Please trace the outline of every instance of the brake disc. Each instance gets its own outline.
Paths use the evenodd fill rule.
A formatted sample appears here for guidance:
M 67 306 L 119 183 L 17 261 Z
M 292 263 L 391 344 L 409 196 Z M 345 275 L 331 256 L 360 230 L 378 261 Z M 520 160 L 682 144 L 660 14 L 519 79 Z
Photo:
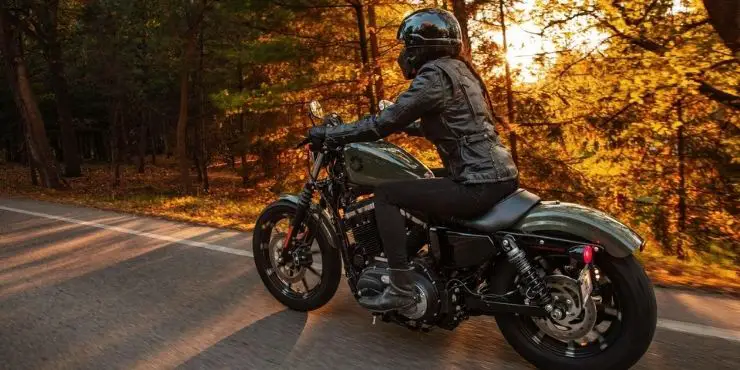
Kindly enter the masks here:
M 562 309 L 566 312 L 562 319 L 554 319 L 551 317 L 533 318 L 533 322 L 546 334 L 551 337 L 562 341 L 566 341 L 576 340 L 584 337 L 594 328 L 597 318 L 597 310 L 596 305 L 592 298 L 588 297 L 584 304 L 581 299 L 579 293 L 580 289 L 578 281 L 567 276 L 561 275 L 553 275 L 545 277 L 546 283 L 554 300 L 553 304 Z
M 280 265 L 279 261 L 281 257 L 285 239 L 285 233 L 280 233 L 275 235 L 271 238 L 269 246 L 270 256 L 270 264 L 280 279 L 284 282 L 288 284 L 300 282 L 304 277 L 306 272 L 305 268 L 292 262 Z

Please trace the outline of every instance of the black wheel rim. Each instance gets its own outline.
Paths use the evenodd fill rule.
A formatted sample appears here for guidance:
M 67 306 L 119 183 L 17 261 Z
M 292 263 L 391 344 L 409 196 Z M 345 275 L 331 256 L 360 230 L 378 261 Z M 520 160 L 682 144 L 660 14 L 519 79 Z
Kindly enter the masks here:
M 322 251 L 320 245 L 314 236 L 315 234 L 310 228 L 304 225 L 297 231 L 295 251 L 292 255 L 300 258 L 292 258 L 288 261 L 280 261 L 282 248 L 288 228 L 292 221 L 292 213 L 282 213 L 263 221 L 261 228 L 261 236 L 259 253 L 265 264 L 265 272 L 271 285 L 288 298 L 304 300 L 310 299 L 317 294 L 318 288 L 322 282 Z

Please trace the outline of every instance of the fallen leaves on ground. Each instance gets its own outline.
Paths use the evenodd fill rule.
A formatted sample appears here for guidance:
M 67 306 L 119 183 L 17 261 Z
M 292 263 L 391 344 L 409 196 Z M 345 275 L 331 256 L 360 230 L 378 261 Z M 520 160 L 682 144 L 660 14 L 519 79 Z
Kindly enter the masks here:
M 241 178 L 228 169 L 217 169 L 209 173 L 210 192 L 197 191 L 194 195 L 181 195 L 178 189 L 178 175 L 175 166 L 147 166 L 143 174 L 138 173 L 135 166 L 122 166 L 122 181 L 119 187 L 114 186 L 109 165 L 88 165 L 83 168 L 83 176 L 79 178 L 66 178 L 70 185 L 70 190 L 53 190 L 30 185 L 29 170 L 22 166 L 3 164 L 0 168 L 0 194 L 15 196 L 23 196 L 35 199 L 79 205 L 151 216 L 164 217 L 170 219 L 246 231 L 251 229 L 256 218 L 264 205 L 277 197 L 269 190 L 271 182 L 262 182 L 249 187 L 243 187 Z
M 715 257 L 707 255 L 694 256 L 687 260 L 681 260 L 674 256 L 664 255 L 660 250 L 647 250 L 638 254 L 638 258 L 644 266 L 647 273 L 656 286 L 690 288 L 740 297 L 740 269 L 733 263 L 734 259 L 724 259 L 718 261 Z

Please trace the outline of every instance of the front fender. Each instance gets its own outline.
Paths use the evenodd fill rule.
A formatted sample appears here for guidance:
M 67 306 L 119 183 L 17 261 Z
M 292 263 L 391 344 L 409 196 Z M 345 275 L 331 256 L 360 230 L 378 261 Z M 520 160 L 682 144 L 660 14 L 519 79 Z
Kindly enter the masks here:
M 341 241 L 339 240 L 337 231 L 332 220 L 332 216 L 325 209 L 321 209 L 318 204 L 312 203 L 310 209 L 310 216 L 317 220 L 322 232 L 329 237 L 327 238 L 331 243 L 333 248 L 337 248 L 341 245 Z M 288 202 L 297 206 L 299 199 L 298 195 L 294 194 L 281 194 L 276 202 Z
M 627 226 L 605 213 L 591 208 L 571 203 L 566 203 L 555 201 L 547 201 L 539 204 L 535 207 L 521 220 L 516 224 L 515 229 L 528 233 L 534 233 L 548 231 L 557 231 L 567 233 L 601 245 L 610 255 L 620 258 L 628 256 L 644 246 L 644 241 L 640 236 Z

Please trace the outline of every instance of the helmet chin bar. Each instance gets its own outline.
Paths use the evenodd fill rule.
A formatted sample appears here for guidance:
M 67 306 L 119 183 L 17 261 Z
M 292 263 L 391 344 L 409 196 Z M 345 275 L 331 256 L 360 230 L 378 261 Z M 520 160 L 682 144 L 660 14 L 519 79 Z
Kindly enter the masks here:
M 416 62 L 418 58 L 413 50 L 405 47 L 400 53 L 397 61 L 400 68 L 403 74 L 406 79 L 413 79 L 416 75 L 418 71 L 418 67 Z

